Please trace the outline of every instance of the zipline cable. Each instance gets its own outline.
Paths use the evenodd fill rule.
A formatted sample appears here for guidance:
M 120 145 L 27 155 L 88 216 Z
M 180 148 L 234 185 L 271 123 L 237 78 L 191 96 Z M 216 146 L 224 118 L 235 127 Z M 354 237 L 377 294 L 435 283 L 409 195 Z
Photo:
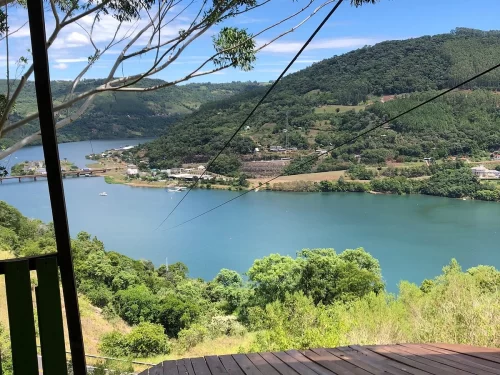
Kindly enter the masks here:
M 437 99 L 462 86 L 500 67 L 500 63 L 464 81 L 459 84 L 436 95 L 413 107 L 379 124 L 374 127 L 361 132 L 348 140 L 337 145 L 320 154 L 313 155 L 313 157 L 306 161 L 297 165 L 297 167 L 300 167 L 318 159 L 318 158 L 352 142 L 381 127 L 415 110 Z M 167 230 L 171 230 L 181 226 L 190 222 L 215 210 L 249 193 L 254 189 L 250 189 L 241 194 L 218 205 L 177 225 L 166 229 Z M 284 175 L 283 173 L 272 178 L 264 183 L 262 184 L 264 185 L 277 179 L 278 178 Z
M 338 0 L 334 7 L 330 11 L 297 53 L 279 76 L 270 87 L 241 124 L 224 145 L 220 151 L 216 155 L 208 164 L 203 172 L 196 181 L 194 181 L 180 200 L 169 213 L 165 219 L 159 224 L 155 231 L 159 229 L 169 218 L 193 189 L 216 160 L 229 145 L 235 137 L 245 125 L 251 117 L 283 77 L 305 49 L 310 43 L 341 4 L 344 0 Z

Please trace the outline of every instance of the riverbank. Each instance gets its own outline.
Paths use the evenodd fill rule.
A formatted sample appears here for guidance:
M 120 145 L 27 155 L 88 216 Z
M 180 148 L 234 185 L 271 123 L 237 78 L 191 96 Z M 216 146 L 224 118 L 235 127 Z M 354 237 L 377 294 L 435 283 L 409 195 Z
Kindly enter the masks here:
M 410 195 L 430 195 L 448 198 L 490 201 L 500 202 L 500 186 L 496 182 L 486 181 L 479 181 L 472 176 L 469 168 L 462 168 L 461 174 L 456 176 L 447 176 L 447 172 L 431 176 L 407 177 L 402 176 L 390 177 L 379 176 L 370 180 L 358 180 L 348 179 L 347 171 L 337 171 L 284 176 L 279 177 L 271 183 L 266 183 L 267 179 L 262 178 L 256 179 L 248 179 L 249 186 L 238 186 L 211 184 L 206 182 L 197 185 L 196 189 L 207 189 L 237 191 L 255 190 L 256 191 L 293 192 L 350 192 L 375 194 Z M 117 177 L 106 176 L 106 182 L 112 184 L 122 184 L 133 187 L 160 188 L 165 188 L 177 186 L 184 186 L 189 187 L 191 183 L 168 181 L 148 181 L 126 180 L 122 174 Z

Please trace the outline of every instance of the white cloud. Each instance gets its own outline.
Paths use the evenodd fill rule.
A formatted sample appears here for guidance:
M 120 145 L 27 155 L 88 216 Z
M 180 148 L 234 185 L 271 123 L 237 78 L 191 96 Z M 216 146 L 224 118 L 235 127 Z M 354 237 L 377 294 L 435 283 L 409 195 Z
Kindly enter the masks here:
M 84 62 L 88 62 L 88 58 L 84 57 L 80 57 L 76 58 L 67 58 L 55 59 L 55 62 L 60 63 L 71 63 Z
M 94 43 L 108 42 L 111 41 L 119 25 L 119 21 L 110 15 L 105 15 L 95 24 L 92 36 Z M 144 13 L 140 20 L 133 22 L 123 22 L 116 36 L 116 42 L 126 36 L 134 35 L 149 23 L 149 17 Z M 169 38 L 180 35 L 178 33 L 180 29 L 189 29 L 189 23 L 174 22 L 161 28 L 161 34 L 162 38 Z M 93 15 L 87 15 L 79 21 L 80 25 L 90 32 L 94 19 Z M 144 33 L 134 45 L 144 45 L 148 43 L 153 29 L 152 27 Z M 71 26 L 76 30 L 81 29 L 76 25 Z
M 205 75 L 224 75 L 225 73 L 224 71 L 220 71 L 214 72 L 207 74 L 206 73 L 210 72 L 208 71 L 201 71 L 197 72 L 194 76 L 194 77 L 197 76 L 204 74 Z
M 260 23 L 268 21 L 268 19 L 262 18 L 243 17 L 241 17 L 238 19 L 238 23 L 241 24 L 251 24 Z
M 299 59 L 294 62 L 297 64 L 310 64 L 315 63 L 321 60 L 313 59 Z
M 307 50 L 330 49 L 338 49 L 355 48 L 376 43 L 376 40 L 369 38 L 336 38 L 334 39 L 328 39 L 313 41 L 307 48 Z M 298 51 L 303 46 L 303 42 L 282 42 L 278 41 L 264 48 L 262 51 L 276 53 L 293 53 Z M 262 45 L 266 41 L 258 41 L 258 45 Z
M 177 65 L 194 64 L 200 64 L 204 62 L 206 60 L 186 60 L 188 61 L 182 60 L 184 61 L 175 61 L 170 64 Z
M 2 59 L 3 56 L 0 56 L 0 67 L 5 67 L 7 66 L 7 62 L 5 58 Z M 14 60 L 9 60 L 9 66 L 12 66 L 16 64 L 16 61 Z
M 61 35 L 56 39 L 51 47 L 51 49 L 55 50 L 59 50 L 63 49 L 70 48 L 82 47 L 90 44 L 89 38 L 85 35 L 79 32 L 74 31 L 67 34 Z
M 89 40 L 88 37 L 78 32 L 71 32 L 65 39 L 66 42 L 69 43 L 82 46 L 83 45 L 89 44 Z
M 9 34 L 9 38 L 14 38 L 29 37 L 30 35 L 30 31 L 28 25 L 26 25 L 20 29 L 18 28 L 22 26 L 20 25 L 18 26 L 9 26 L 9 30 L 12 32 L 15 32 L 10 35 Z
M 55 64 L 51 66 L 56 69 L 63 70 L 68 68 L 68 65 L 64 63 L 58 63 L 60 64 Z

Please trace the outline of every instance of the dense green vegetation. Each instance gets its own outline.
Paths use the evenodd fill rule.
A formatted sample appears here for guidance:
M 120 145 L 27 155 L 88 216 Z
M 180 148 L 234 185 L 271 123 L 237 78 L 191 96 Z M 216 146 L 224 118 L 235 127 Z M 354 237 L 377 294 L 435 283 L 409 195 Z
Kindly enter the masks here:
M 443 274 L 432 280 L 426 280 L 419 286 L 402 281 L 398 296 L 386 292 L 379 262 L 362 248 L 345 250 L 339 254 L 332 249 L 303 249 L 295 257 L 273 254 L 256 260 L 247 272 L 248 281 L 235 271 L 224 269 L 211 281 L 189 278 L 187 267 L 181 263 L 156 268 L 149 261 L 135 260 L 106 249 L 100 241 L 83 232 L 72 242 L 78 289 L 111 320 L 118 315 L 134 327 L 129 333 L 112 332 L 102 336 L 100 348 L 103 354 L 121 357 L 141 357 L 165 354 L 174 351 L 181 353 L 207 340 L 223 336 L 244 337 L 251 330 L 255 338 L 246 350 L 278 350 L 350 344 L 433 341 L 491 346 L 500 346 L 500 272 L 493 267 L 479 266 L 463 272 L 455 260 L 443 269 Z M 14 208 L 0 201 L 0 249 L 21 256 L 53 252 L 55 248 L 52 226 L 25 218 Z M 0 326 L 0 346 L 4 373 L 9 374 L 9 342 L 4 328 Z
M 265 150 L 270 145 L 284 145 L 285 113 L 289 113 L 289 143 L 301 149 L 327 148 L 341 143 L 359 132 L 377 124 L 427 99 L 441 90 L 452 86 L 494 65 L 500 58 L 500 32 L 459 28 L 447 34 L 380 43 L 315 63 L 310 67 L 285 77 L 248 123 L 250 128 L 241 132 L 228 151 L 239 156 L 250 153 L 253 145 Z M 443 158 L 449 155 L 466 155 L 474 157 L 483 157 L 500 147 L 500 120 L 498 108 L 499 97 L 492 90 L 500 89 L 500 71 L 494 71 L 462 88 L 468 90 L 453 93 L 410 114 L 335 152 L 333 158 L 300 170 L 305 171 L 316 170 L 320 171 L 335 170 L 347 162 L 354 162 L 357 154 L 363 164 L 379 164 L 389 160 L 410 161 L 426 157 Z M 172 124 L 163 136 L 144 147 L 153 167 L 169 167 L 183 163 L 208 161 L 221 147 L 263 94 L 264 88 L 257 87 L 227 99 L 202 105 L 198 111 Z M 343 111 L 325 111 L 329 106 L 343 105 Z M 393 100 L 380 102 L 381 95 L 397 95 Z M 352 111 L 346 111 L 347 106 L 352 105 Z
M 217 84 L 207 83 L 193 83 L 185 85 L 168 87 L 162 90 L 140 93 L 105 93 L 96 97 L 89 110 L 78 120 L 59 131 L 59 142 L 65 142 L 92 139 L 133 138 L 142 137 L 157 137 L 172 123 L 179 119 L 184 115 L 189 114 L 198 109 L 201 104 L 216 100 L 220 100 L 259 86 L 259 84 L 250 82 L 234 82 Z M 34 82 L 27 82 L 16 104 L 15 109 L 11 116 L 13 120 L 21 118 L 36 111 L 36 100 Z M 0 147 L 9 145 L 22 136 L 38 130 L 38 123 L 34 122 L 17 130 L 0 139 Z M 54 103 L 60 102 L 67 95 L 71 81 L 53 81 L 51 85 Z M 98 80 L 84 80 L 78 87 L 78 93 L 100 84 Z M 146 79 L 137 84 L 142 86 L 159 84 L 159 80 Z M 0 91 L 5 92 L 6 80 L 0 80 Z M 64 118 L 66 114 L 62 112 L 60 119 Z
M 315 192 L 373 192 L 397 194 L 422 194 L 453 198 L 469 198 L 490 201 L 500 201 L 500 190 L 496 184 L 490 182 L 482 183 L 472 175 L 470 167 L 462 162 L 449 162 L 432 165 L 404 168 L 388 168 L 380 172 L 367 168 L 362 165 L 354 165 L 346 171 L 353 180 L 371 180 L 367 183 L 346 180 L 342 177 L 335 181 L 327 181 L 315 182 L 301 181 L 286 183 L 276 183 L 266 188 L 271 190 L 280 191 Z M 431 176 L 424 179 L 414 179 L 423 176 Z

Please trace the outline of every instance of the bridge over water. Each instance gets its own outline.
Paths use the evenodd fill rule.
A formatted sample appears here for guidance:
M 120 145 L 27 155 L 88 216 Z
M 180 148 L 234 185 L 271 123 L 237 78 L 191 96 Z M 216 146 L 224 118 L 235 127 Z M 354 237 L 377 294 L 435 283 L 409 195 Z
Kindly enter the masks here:
M 99 173 L 104 173 L 111 169 L 98 169 L 86 170 L 82 169 L 71 171 L 62 171 L 61 173 L 63 178 L 70 177 L 79 177 L 82 175 L 88 177 L 95 177 L 99 176 Z M 45 174 L 33 174 L 31 175 L 26 175 L 12 176 L 0 177 L 0 184 L 3 183 L 3 180 L 8 180 L 17 179 L 20 183 L 24 179 L 32 179 L 35 181 L 40 178 L 45 178 L 48 176 Z

